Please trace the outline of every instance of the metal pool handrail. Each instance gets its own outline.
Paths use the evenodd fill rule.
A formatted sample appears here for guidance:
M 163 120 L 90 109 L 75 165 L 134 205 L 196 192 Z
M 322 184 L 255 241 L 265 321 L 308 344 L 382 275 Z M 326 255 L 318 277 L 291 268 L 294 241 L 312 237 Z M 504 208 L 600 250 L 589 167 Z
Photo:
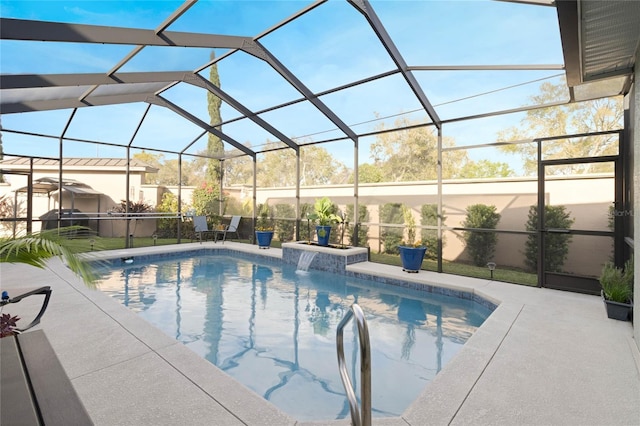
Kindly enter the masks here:
M 357 426 L 371 426 L 371 356 L 369 336 L 367 324 L 363 311 L 358 304 L 353 303 L 339 324 L 337 330 L 337 347 L 338 365 L 341 378 L 349 403 L 352 425 Z M 343 329 L 353 316 L 354 317 L 358 330 L 361 360 L 360 364 L 361 384 L 361 410 L 358 410 L 358 403 L 347 368 L 344 355 Z

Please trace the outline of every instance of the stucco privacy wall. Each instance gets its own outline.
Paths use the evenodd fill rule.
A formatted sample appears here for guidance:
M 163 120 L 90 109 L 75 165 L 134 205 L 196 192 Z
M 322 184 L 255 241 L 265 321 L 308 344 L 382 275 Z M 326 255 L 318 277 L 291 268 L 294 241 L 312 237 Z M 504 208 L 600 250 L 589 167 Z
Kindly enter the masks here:
M 537 180 L 533 178 L 505 178 L 496 180 L 483 180 L 447 182 L 443 183 L 443 207 L 446 219 L 445 225 L 449 227 L 460 227 L 466 216 L 466 208 L 470 205 L 481 203 L 495 206 L 501 218 L 497 228 L 502 230 L 525 231 L 529 208 L 537 203 Z M 573 228 L 591 230 L 608 230 L 609 211 L 614 195 L 614 180 L 612 175 L 586 175 L 577 177 L 555 177 L 548 180 L 545 187 L 545 198 L 550 205 L 564 205 L 575 222 Z M 367 206 L 370 223 L 380 223 L 379 206 L 388 203 L 402 203 L 412 207 L 416 223 L 420 224 L 420 209 L 423 204 L 437 203 L 437 182 L 416 182 L 390 185 L 380 184 L 364 184 L 359 187 L 359 204 Z M 608 261 L 612 249 L 611 239 L 604 237 L 574 237 L 565 267 L 568 272 L 598 276 L 603 263 Z M 526 235 L 514 235 L 500 234 L 494 260 L 501 265 L 524 267 L 524 255 Z M 342 208 L 353 201 L 353 187 L 349 185 L 301 188 L 301 203 L 312 203 L 315 199 L 326 195 Z M 444 234 L 446 242 L 443 255 L 446 260 L 469 260 L 459 231 L 448 231 Z M 267 200 L 270 205 L 295 202 L 295 188 L 271 188 L 257 191 L 258 204 Z M 371 225 L 369 229 L 369 245 L 374 252 L 384 248 L 380 240 L 380 227 Z

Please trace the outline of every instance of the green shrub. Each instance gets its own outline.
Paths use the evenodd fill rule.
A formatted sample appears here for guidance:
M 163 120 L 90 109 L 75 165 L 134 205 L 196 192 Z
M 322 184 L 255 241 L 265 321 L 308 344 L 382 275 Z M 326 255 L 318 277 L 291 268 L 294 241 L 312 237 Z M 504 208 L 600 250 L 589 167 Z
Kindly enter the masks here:
M 382 228 L 380 235 L 384 246 L 384 253 L 391 254 L 399 254 L 398 246 L 401 244 L 403 237 L 403 228 L 387 227 L 381 226 Z M 386 203 L 381 206 L 380 211 L 380 223 L 397 224 L 404 224 L 404 219 L 402 209 L 402 205 L 399 203 Z
M 428 249 L 425 255 L 426 258 L 434 260 L 437 259 L 437 249 L 438 243 L 437 234 L 437 230 L 429 229 L 421 229 L 421 239 Z M 438 222 L 437 204 L 424 204 L 421 208 L 421 225 L 426 226 L 437 226 Z M 443 209 L 442 224 L 444 225 L 446 219 Z M 444 250 L 445 245 L 445 240 L 443 235 L 442 246 Z
M 261 231 L 274 231 L 273 221 L 273 217 L 272 210 L 267 201 L 265 203 L 257 205 L 256 230 Z
M 157 220 L 157 227 L 156 234 L 161 238 L 176 238 L 177 234 L 178 218 L 165 218 Z M 178 208 L 178 197 L 174 194 L 170 192 L 166 192 L 162 194 L 161 203 L 156 206 L 156 211 L 162 213 L 175 213 L 177 216 Z
M 289 204 L 276 204 L 275 208 L 276 224 L 276 230 L 280 241 L 285 242 L 294 240 L 295 226 L 295 207 Z
M 207 216 L 208 222 L 215 223 L 219 223 L 221 220 L 221 214 L 224 215 L 224 200 L 220 200 L 219 186 L 204 182 L 203 182 L 199 187 L 195 188 L 192 194 L 192 204 L 197 215 L 202 215 Z M 220 213 L 220 206 L 222 202 L 223 211 Z
M 633 260 L 631 259 L 625 263 L 625 269 L 618 268 L 612 263 L 608 263 L 603 267 L 601 275 L 599 279 L 605 298 L 608 300 L 620 303 L 627 303 L 633 298 L 633 283 L 634 277 L 633 264 Z
M 493 232 L 463 231 L 463 238 L 470 256 L 476 266 L 485 266 L 488 262 L 492 260 L 497 242 L 497 234 Z M 466 228 L 472 228 L 495 229 L 501 217 L 494 205 L 475 204 L 468 206 L 466 210 L 467 214 L 462 226 Z
M 544 258 L 545 270 L 551 272 L 561 272 L 563 265 L 567 258 L 569 250 L 569 246 L 572 237 L 568 234 L 556 233 L 545 233 L 545 251 Z M 553 228 L 558 229 L 569 229 L 573 225 L 574 221 L 566 210 L 566 207 L 561 205 L 555 206 L 549 206 L 545 206 L 544 225 L 545 229 Z M 531 271 L 537 271 L 538 251 L 538 235 L 530 234 L 525 244 L 525 263 Z M 526 231 L 537 231 L 538 227 L 538 210 L 536 205 L 530 207 L 526 227 Z
M 355 224 L 352 223 L 354 212 L 354 205 L 349 203 L 346 207 L 346 215 L 349 222 L 348 228 L 349 238 L 349 244 L 352 246 L 356 246 Z M 368 245 L 368 234 L 369 228 L 365 225 L 359 225 L 358 230 L 357 237 L 358 246 L 365 247 Z M 367 208 L 365 205 L 358 205 L 358 223 L 367 222 L 369 221 L 369 216 Z
M 140 213 L 151 212 L 153 209 L 153 207 L 143 201 L 128 201 L 128 213 Z M 127 200 L 121 200 L 120 204 L 116 206 L 113 210 L 117 212 L 123 213 L 127 212 Z
M 153 211 L 153 207 L 143 201 L 131 201 L 121 200 L 120 204 L 115 206 L 113 209 L 113 211 L 121 213 L 145 213 Z M 136 230 L 138 222 L 138 218 L 135 217 L 128 219 L 129 231 L 130 235 L 135 235 Z

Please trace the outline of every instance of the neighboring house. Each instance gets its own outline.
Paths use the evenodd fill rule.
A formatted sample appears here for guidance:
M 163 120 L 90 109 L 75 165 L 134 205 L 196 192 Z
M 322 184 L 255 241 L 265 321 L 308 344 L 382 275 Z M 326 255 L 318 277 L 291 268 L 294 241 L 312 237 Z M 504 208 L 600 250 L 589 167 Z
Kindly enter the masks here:
M 145 173 L 155 173 L 159 170 L 137 159 L 131 159 L 129 165 L 129 182 L 127 188 L 127 159 L 101 158 L 64 158 L 63 163 L 63 175 L 62 210 L 71 209 L 78 210 L 89 217 L 95 217 L 99 214 L 103 214 L 117 206 L 126 198 L 128 190 L 130 201 L 143 201 L 153 206 L 157 205 L 158 199 L 144 200 Z M 26 217 L 26 202 L 28 191 L 28 176 L 31 175 L 32 181 L 31 187 L 34 192 L 32 218 L 37 220 L 52 210 L 59 208 L 59 197 L 57 189 L 59 178 L 59 160 L 15 157 L 0 161 L 0 167 L 6 182 L 0 184 L 0 194 L 15 200 L 17 207 L 17 217 Z M 101 235 L 118 234 L 112 226 L 104 226 L 94 220 L 91 227 Z M 40 222 L 34 222 L 33 230 L 40 230 Z M 148 226 L 153 228 L 151 234 L 155 228 L 155 222 Z

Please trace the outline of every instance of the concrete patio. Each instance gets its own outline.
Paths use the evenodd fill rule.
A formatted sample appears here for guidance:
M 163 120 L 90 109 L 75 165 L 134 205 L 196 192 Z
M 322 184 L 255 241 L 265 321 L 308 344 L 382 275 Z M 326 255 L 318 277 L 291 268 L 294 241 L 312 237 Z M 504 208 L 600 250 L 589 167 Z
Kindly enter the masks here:
M 631 323 L 607 319 L 602 301 L 598 297 L 427 272 L 408 275 L 398 267 L 365 262 L 347 267 L 352 271 L 406 279 L 476 292 L 500 304 L 497 309 L 400 418 L 374 419 L 375 425 L 496 425 L 640 425 L 640 357 L 634 341 Z M 285 414 L 182 345 L 149 324 L 120 304 L 98 291 L 87 289 L 60 261 L 54 260 L 46 271 L 23 265 L 1 264 L 1 286 L 3 290 L 49 285 L 54 289 L 51 303 L 39 327 L 44 330 L 92 419 L 98 425 L 345 425 L 350 421 L 299 422 Z M 139 253 L 185 250 L 203 247 L 229 248 L 278 257 L 282 253 L 279 249 L 258 250 L 257 246 L 228 242 L 223 245 L 210 243 L 139 249 L 111 252 L 114 258 Z M 25 301 L 5 307 L 5 312 L 26 316 L 40 301 Z

